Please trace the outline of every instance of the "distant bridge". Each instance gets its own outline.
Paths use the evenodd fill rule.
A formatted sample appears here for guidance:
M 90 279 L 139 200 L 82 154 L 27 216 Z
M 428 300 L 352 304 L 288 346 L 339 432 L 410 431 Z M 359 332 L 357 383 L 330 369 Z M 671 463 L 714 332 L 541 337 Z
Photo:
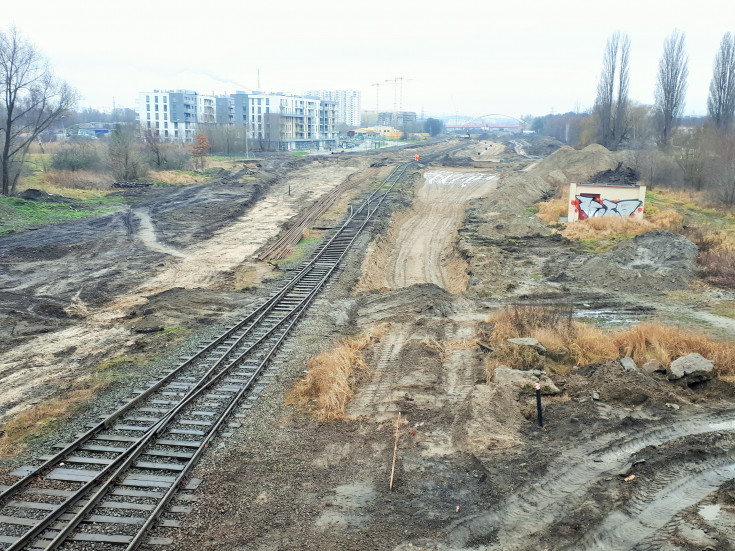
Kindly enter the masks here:
M 458 121 L 445 125 L 446 130 L 493 130 L 504 129 L 520 131 L 525 127 L 525 121 L 516 117 L 502 114 L 487 114 L 462 122 Z

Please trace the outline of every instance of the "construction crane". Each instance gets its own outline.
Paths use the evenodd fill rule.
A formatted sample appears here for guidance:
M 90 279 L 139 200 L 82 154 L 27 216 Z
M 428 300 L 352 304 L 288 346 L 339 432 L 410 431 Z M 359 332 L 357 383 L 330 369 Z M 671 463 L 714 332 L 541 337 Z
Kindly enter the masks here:
M 403 91 L 403 82 L 406 80 L 415 80 L 401 76 L 392 78 L 384 81 L 388 83 L 393 83 L 394 91 L 394 99 L 392 123 L 395 128 L 397 121 L 397 113 L 403 111 L 402 101 Z
M 370 85 L 376 87 L 376 126 L 379 126 L 379 121 L 380 117 L 379 112 L 379 90 L 382 83 L 381 82 L 377 82 Z

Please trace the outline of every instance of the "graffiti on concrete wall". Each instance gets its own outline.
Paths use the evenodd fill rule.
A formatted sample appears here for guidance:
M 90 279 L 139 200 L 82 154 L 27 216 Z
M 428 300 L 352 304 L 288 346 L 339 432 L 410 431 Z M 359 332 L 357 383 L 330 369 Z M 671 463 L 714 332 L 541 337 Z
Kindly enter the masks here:
M 611 216 L 626 217 L 633 217 L 637 213 L 642 212 L 642 201 L 635 199 L 617 200 L 601 199 L 600 195 L 591 195 L 584 194 L 580 195 L 576 195 L 576 200 L 572 202 L 579 215 L 580 220 L 587 218 Z

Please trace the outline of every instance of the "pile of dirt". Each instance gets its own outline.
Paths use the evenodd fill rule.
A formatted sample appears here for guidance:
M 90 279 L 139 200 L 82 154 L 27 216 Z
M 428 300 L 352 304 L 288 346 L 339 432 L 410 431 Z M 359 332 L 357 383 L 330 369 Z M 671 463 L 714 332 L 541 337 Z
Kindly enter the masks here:
M 594 175 L 589 181 L 589 183 L 601 183 L 621 185 L 636 185 L 640 178 L 640 174 L 636 169 L 629 167 L 623 167 L 623 163 L 621 160 L 615 170 L 605 170 Z
M 572 182 L 584 182 L 593 175 L 603 171 L 615 169 L 624 156 L 621 152 L 615 153 L 598 144 L 592 144 L 580 151 L 568 146 L 562 147 L 538 163 L 529 171 L 542 178 L 547 182 L 556 186 L 566 185 Z
M 696 258 L 698 251 L 697 246 L 681 235 L 661 230 L 656 230 L 619 243 L 607 252 L 595 255 L 581 255 L 574 257 L 563 255 L 550 258 L 544 267 L 544 275 L 554 281 L 572 281 L 586 284 L 599 289 L 634 292 L 646 295 L 660 292 L 687 288 L 697 271 Z

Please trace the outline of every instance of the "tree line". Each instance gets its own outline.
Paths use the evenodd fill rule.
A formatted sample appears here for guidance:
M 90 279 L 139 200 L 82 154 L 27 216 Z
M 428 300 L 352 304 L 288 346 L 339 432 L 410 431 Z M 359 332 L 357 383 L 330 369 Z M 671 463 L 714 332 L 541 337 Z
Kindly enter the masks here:
M 631 41 L 627 33 L 615 32 L 606 42 L 594 106 L 587 112 L 536 117 L 531 125 L 533 130 L 576 146 L 598 143 L 611 150 L 628 149 L 633 150 L 633 161 L 650 185 L 665 183 L 672 186 L 684 186 L 706 191 L 728 205 L 735 205 L 735 35 L 729 32 L 724 34 L 714 58 L 705 117 L 683 117 L 689 73 L 685 34 L 677 29 L 665 38 L 656 76 L 653 105 L 644 105 L 629 98 Z

